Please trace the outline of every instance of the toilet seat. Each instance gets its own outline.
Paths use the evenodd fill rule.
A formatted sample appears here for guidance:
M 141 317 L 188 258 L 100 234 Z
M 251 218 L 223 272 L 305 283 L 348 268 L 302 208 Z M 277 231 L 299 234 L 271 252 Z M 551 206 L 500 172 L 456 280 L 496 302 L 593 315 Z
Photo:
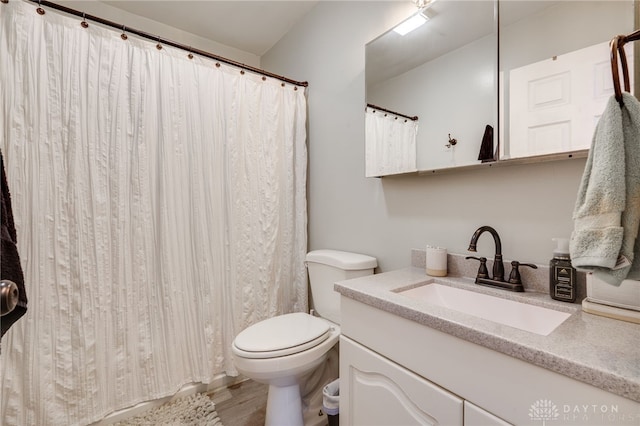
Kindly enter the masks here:
M 301 352 L 316 346 L 327 339 L 331 332 L 331 326 L 329 322 L 305 313 L 291 313 L 267 319 L 252 325 L 238 334 L 233 344 L 233 350 L 236 355 L 246 358 L 263 359 L 281 357 Z

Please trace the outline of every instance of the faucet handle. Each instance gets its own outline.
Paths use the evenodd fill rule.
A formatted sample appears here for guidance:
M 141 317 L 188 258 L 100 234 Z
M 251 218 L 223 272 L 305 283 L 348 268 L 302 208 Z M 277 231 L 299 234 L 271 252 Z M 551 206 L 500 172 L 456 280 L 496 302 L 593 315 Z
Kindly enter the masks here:
M 520 284 L 522 283 L 520 274 L 519 270 L 519 266 L 524 266 L 529 267 L 537 270 L 537 266 L 533 264 L 523 263 L 521 263 L 517 261 L 512 261 L 511 264 L 512 265 L 512 269 L 508 282 L 514 284 Z
M 464 259 L 471 259 L 478 260 L 480 263 L 479 270 L 478 268 L 477 278 L 489 278 L 488 270 L 487 269 L 486 265 L 487 257 L 482 257 L 468 256 Z

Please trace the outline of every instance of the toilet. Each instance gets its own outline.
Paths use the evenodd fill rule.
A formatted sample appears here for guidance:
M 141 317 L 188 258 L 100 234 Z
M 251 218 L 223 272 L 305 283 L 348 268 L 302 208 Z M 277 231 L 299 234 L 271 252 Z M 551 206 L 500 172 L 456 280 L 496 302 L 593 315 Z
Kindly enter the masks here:
M 311 423 L 305 420 L 300 389 L 306 388 L 306 380 L 327 360 L 328 352 L 338 344 L 340 333 L 340 295 L 333 290 L 335 282 L 372 274 L 377 264 L 377 259 L 366 255 L 333 250 L 315 250 L 307 254 L 305 263 L 308 270 L 311 295 L 316 315 L 301 312 L 286 314 L 267 319 L 250 326 L 238 334 L 234 340 L 232 350 L 235 366 L 242 375 L 259 382 L 269 384 L 265 425 L 270 426 L 300 426 Z M 326 424 L 326 417 L 319 417 L 317 413 L 318 406 L 306 410 Z M 319 389 L 327 383 L 318 383 Z

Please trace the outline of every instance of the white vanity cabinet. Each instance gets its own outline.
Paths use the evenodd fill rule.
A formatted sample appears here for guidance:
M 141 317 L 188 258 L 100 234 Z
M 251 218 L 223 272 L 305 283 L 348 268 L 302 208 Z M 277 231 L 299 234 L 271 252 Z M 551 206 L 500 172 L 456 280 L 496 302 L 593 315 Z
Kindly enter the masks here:
M 341 363 L 340 386 L 341 399 L 340 406 L 340 420 L 342 425 L 437 425 L 463 425 L 463 400 L 404 368 L 345 337 L 341 337 L 340 344 Z
M 499 426 L 508 424 L 495 416 L 389 360 L 346 337 L 341 337 L 340 345 L 341 357 L 341 387 L 340 420 L 342 425 L 390 426 L 401 425 L 436 425 Z
M 403 425 L 509 425 L 600 425 L 636 424 L 640 419 L 640 403 L 502 353 L 443 332 L 343 295 L 341 299 L 340 424 L 344 426 Z

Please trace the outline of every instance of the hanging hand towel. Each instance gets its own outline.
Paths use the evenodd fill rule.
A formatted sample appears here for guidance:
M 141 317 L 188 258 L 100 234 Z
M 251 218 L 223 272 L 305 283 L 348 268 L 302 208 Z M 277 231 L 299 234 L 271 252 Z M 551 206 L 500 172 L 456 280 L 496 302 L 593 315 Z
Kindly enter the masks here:
M 495 161 L 494 155 L 493 136 L 493 127 L 490 125 L 486 125 L 484 134 L 481 142 L 481 146 L 478 158 L 480 160 L 484 163 L 484 162 Z
M 4 164 L 1 151 L 0 153 L 1 183 L 1 192 L 0 197 L 1 207 L 0 216 L 1 234 L 0 257 L 0 279 L 13 281 L 17 285 L 19 292 L 19 298 L 16 307 L 9 313 L 0 319 L 1 337 L 5 334 L 8 329 L 22 316 L 27 312 L 27 300 L 22 269 L 16 243 L 16 232 L 14 224 L 10 195 L 5 173 Z
M 579 190 L 573 217 L 574 227 L 570 243 L 570 253 L 573 265 L 577 268 L 591 271 L 599 278 L 610 284 L 618 285 L 625 279 L 640 279 L 640 240 L 638 236 L 640 224 L 640 102 L 631 94 L 623 93 L 623 107 L 616 101 L 615 97 L 611 97 L 597 125 Z

